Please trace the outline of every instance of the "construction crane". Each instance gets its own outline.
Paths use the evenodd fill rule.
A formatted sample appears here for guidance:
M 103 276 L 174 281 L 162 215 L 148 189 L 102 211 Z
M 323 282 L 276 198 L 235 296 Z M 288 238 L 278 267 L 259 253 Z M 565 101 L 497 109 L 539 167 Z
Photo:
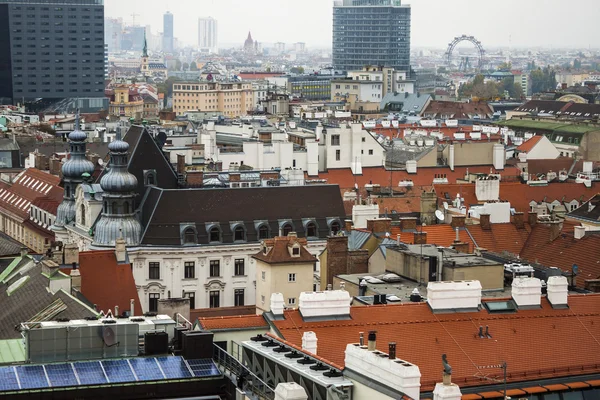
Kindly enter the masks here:
M 136 16 L 140 16 L 140 14 L 136 14 L 135 12 L 131 14 L 132 18 L 132 25 L 135 26 L 135 20 Z

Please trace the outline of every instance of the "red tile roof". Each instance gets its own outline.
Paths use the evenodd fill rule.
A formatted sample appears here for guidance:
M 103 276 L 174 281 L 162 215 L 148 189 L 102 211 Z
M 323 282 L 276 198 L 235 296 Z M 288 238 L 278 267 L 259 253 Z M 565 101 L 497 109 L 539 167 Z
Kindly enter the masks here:
M 117 305 L 121 311 L 130 310 L 130 299 L 134 299 L 135 304 L 134 307 L 136 315 L 142 315 L 142 309 L 132 271 L 132 266 L 129 264 L 117 264 L 116 258 L 114 250 L 104 250 L 102 251 L 95 251 L 81 252 L 79 255 L 81 279 L 82 280 L 81 293 L 91 302 L 97 305 L 98 309 L 106 312 Z
M 298 238 L 294 236 L 287 236 L 285 237 L 276 237 L 272 239 L 268 239 L 264 241 L 267 248 L 269 249 L 266 255 L 262 250 L 256 254 L 252 256 L 253 258 L 269 264 L 292 263 L 315 263 L 318 261 L 305 247 L 308 241 L 304 238 Z M 291 256 L 291 248 L 297 243 L 299 246 L 300 252 L 297 257 Z
M 531 138 L 519 146 L 517 149 L 518 150 L 522 152 L 530 152 L 539 142 L 542 138 L 544 136 L 538 135 L 536 135 Z
M 351 307 L 351 320 L 337 320 L 314 322 L 304 322 L 298 310 L 285 312 L 285 320 L 273 322 L 281 334 L 288 342 L 301 346 L 303 332 L 315 331 L 318 341 L 318 355 L 337 364 L 343 365 L 346 344 L 358 342 L 360 332 L 377 331 L 377 349 L 387 353 L 388 342 L 398 342 L 397 352 L 398 357 L 417 365 L 421 372 L 421 391 L 431 391 L 440 379 L 440 365 L 432 360 L 439 360 L 446 353 L 453 368 L 453 382 L 462 387 L 472 387 L 490 384 L 485 376 L 492 374 L 498 376 L 503 372 L 498 370 L 486 370 L 484 374 L 479 367 L 507 362 L 508 366 L 507 382 L 523 382 L 537 379 L 556 378 L 599 373 L 600 367 L 597 354 L 600 350 L 600 295 L 574 295 L 569 297 L 569 309 L 554 310 L 544 298 L 541 309 L 521 310 L 513 314 L 490 314 L 484 310 L 473 313 L 433 314 L 426 303 L 357 307 Z M 561 350 L 560 346 L 554 351 L 547 351 L 547 343 L 565 343 L 565 338 L 575 338 L 576 345 Z M 480 339 L 477 334 L 478 326 L 488 326 L 493 339 Z
M 62 194 L 62 188 L 59 187 L 60 178 L 41 171 L 34 168 L 29 168 L 17 176 L 11 185 L 2 185 L 0 188 L 0 208 L 23 219 L 27 219 L 31 205 L 37 198 L 47 197 L 53 200 L 59 199 Z
M 217 330 L 240 329 L 254 329 L 265 328 L 266 332 L 269 329 L 268 324 L 261 315 L 241 315 L 237 316 L 203 318 L 197 319 L 202 328 L 206 330 Z
M 479 225 L 468 225 L 467 229 L 475 241 L 478 247 L 487 249 L 489 251 L 499 253 L 506 251 L 515 255 L 519 255 L 523 247 L 529 236 L 531 228 L 526 222 L 523 229 L 519 229 L 512 223 L 495 223 L 490 225 L 490 230 L 485 230 Z
M 196 309 L 190 310 L 190 321 L 195 321 L 201 318 L 223 317 L 232 316 L 238 316 L 243 315 L 254 316 L 256 312 L 256 308 L 253 304 L 252 306 L 238 306 L 228 307 L 210 308 Z
M 412 180 L 414 185 L 413 190 L 418 190 L 422 187 L 430 187 L 433 183 L 434 178 L 440 176 L 444 176 L 448 179 L 449 183 L 456 183 L 457 179 L 464 179 L 466 172 L 475 173 L 500 173 L 505 180 L 514 179 L 520 175 L 519 169 L 515 167 L 509 167 L 502 171 L 495 171 L 491 166 L 473 166 L 469 167 L 458 167 L 453 171 L 446 167 L 424 168 L 419 168 L 416 174 L 409 174 L 405 171 L 391 171 L 387 170 L 383 167 L 373 167 L 363 168 L 362 175 L 353 175 L 350 168 L 340 169 L 331 169 L 327 172 L 319 173 L 318 177 L 307 177 L 307 179 L 320 179 L 327 180 L 327 184 L 337 184 L 343 189 L 354 188 L 355 181 L 361 188 L 370 183 L 380 185 L 383 187 L 389 187 L 391 180 L 395 188 L 398 188 L 398 182 L 405 180 Z
M 521 253 L 521 258 L 533 263 L 539 263 L 548 267 L 556 267 L 567 272 L 571 272 L 574 263 L 579 267 L 579 274 L 577 278 L 577 286 L 584 287 L 585 280 L 600 279 L 600 234 L 587 233 L 585 237 L 578 240 L 570 233 L 561 233 L 556 239 L 551 241 L 551 228 L 544 224 L 537 224 L 533 228 L 528 240 L 525 244 Z

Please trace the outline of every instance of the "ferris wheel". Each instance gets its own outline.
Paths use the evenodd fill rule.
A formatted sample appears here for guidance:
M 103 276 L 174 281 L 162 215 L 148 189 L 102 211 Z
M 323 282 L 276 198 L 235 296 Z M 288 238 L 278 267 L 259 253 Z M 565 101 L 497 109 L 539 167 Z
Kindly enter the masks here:
M 453 53 L 457 45 L 462 42 L 470 42 L 475 46 L 477 54 L 476 66 L 472 63 L 469 57 L 461 57 L 460 65 L 459 66 L 459 70 L 463 70 L 465 71 L 471 68 L 475 68 L 479 71 L 483 69 L 484 61 L 485 51 L 480 41 L 473 36 L 462 35 L 453 39 L 451 43 L 449 43 L 447 50 L 445 54 L 447 65 L 450 67 L 453 63 Z

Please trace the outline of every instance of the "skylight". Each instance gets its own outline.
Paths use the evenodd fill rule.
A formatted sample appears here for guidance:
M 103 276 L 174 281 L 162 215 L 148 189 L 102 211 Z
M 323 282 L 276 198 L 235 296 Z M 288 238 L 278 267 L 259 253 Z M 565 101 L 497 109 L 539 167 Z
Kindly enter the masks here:
M 505 301 L 489 301 L 483 303 L 489 313 L 512 313 L 517 311 L 517 307 L 513 300 L 509 300 Z

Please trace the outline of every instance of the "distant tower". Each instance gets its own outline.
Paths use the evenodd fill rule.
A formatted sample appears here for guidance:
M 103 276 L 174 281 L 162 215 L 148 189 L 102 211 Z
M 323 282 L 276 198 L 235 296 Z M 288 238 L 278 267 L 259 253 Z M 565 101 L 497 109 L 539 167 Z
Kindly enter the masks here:
M 116 140 L 109 144 L 110 160 L 107 173 L 101 179 L 100 184 L 104 192 L 102 215 L 95 228 L 93 247 L 114 247 L 117 239 L 122 237 L 128 246 L 139 245 L 141 238 L 141 226 L 136 217 L 134 200 L 138 183 L 136 177 L 127 171 L 129 144 L 121 139 L 121 129 L 119 126 Z
M 64 192 L 63 200 L 59 206 L 57 212 L 57 217 L 52 228 L 58 241 L 66 242 L 67 239 L 65 226 L 75 222 L 76 213 L 75 198 L 75 191 L 78 185 L 82 183 L 84 179 L 83 175 L 86 174 L 92 175 L 95 169 L 94 164 L 85 158 L 87 134 L 80 130 L 80 118 L 78 109 L 76 116 L 75 123 L 75 130 L 69 134 L 70 158 L 62 167 Z
M 169 12 L 166 12 L 163 17 L 163 51 L 167 53 L 172 53 L 174 50 L 174 21 L 173 14 Z
M 252 53 L 254 50 L 254 41 L 251 35 L 251 31 L 250 33 L 249 31 L 248 36 L 244 44 L 244 51 L 248 53 Z
M 150 75 L 149 64 L 149 60 L 147 44 L 146 32 L 144 29 L 144 43 L 142 56 L 141 63 L 141 72 L 144 76 L 148 76 Z

